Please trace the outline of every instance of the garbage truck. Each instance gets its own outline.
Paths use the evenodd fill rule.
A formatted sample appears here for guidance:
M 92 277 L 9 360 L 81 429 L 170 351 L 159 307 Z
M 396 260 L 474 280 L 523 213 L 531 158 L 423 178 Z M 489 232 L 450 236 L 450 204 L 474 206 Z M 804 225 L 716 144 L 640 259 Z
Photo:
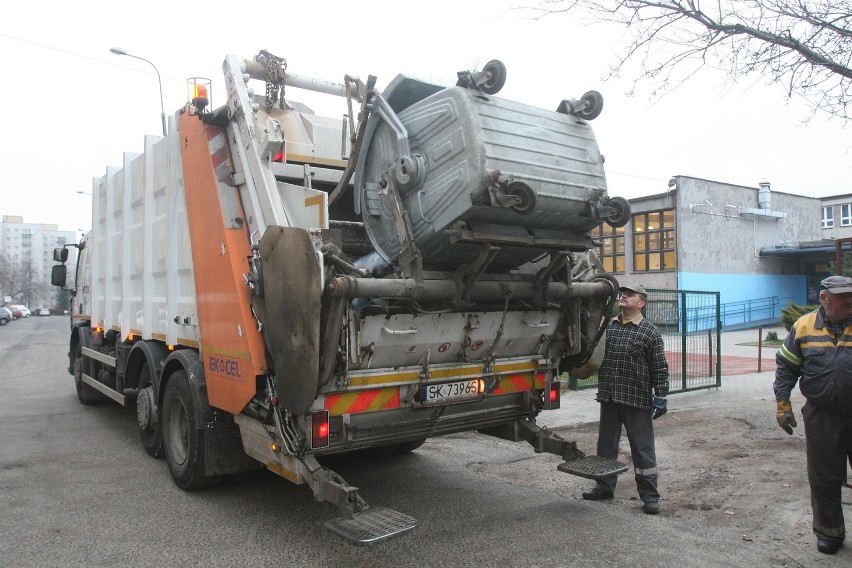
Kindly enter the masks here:
M 529 443 L 534 451 L 559 455 L 561 471 L 592 478 L 626 470 L 625 464 L 582 453 L 575 443 L 535 423 L 540 412 L 560 407 L 560 375 L 572 369 L 589 369 L 619 288 L 597 259 L 589 232 L 603 223 L 622 227 L 630 217 L 628 201 L 607 194 L 603 160 L 589 123 L 602 110 L 603 98 L 595 91 L 559 101 L 551 111 L 498 97 L 507 75 L 505 65 L 495 59 L 479 70 L 458 71 L 455 85 L 442 85 L 400 74 L 379 91 L 376 77 L 345 75 L 339 83 L 291 72 L 285 59 L 264 50 L 250 60 L 228 55 L 222 63 L 226 101 L 214 108 L 211 79 L 190 78 L 186 103 L 168 119 L 167 134 L 144 137 L 144 152 L 123 154 L 123 164 L 92 180 L 92 226 L 80 242 L 54 250 L 53 284 L 71 290 L 68 368 L 83 405 L 109 400 L 135 408 L 142 448 L 152 457 L 164 457 L 174 482 L 186 491 L 211 486 L 226 476 L 265 468 L 294 483 L 308 485 L 318 501 L 330 502 L 340 513 L 324 525 L 355 544 L 371 544 L 414 530 L 417 520 L 390 508 L 370 507 L 359 491 L 323 463 L 324 457 L 380 447 L 393 452 L 412 452 L 431 437 L 468 431 Z M 339 117 L 323 117 L 289 96 L 296 90 L 341 101 Z M 76 267 L 66 267 L 69 246 L 78 248 Z

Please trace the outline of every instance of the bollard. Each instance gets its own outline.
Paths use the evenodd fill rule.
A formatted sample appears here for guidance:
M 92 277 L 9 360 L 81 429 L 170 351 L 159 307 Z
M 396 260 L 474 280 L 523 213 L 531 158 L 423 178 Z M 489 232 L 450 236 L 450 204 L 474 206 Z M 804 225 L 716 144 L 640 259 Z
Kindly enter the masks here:
M 762 369 L 762 336 L 763 336 L 762 332 L 763 328 L 759 326 L 758 331 L 758 373 L 760 373 Z

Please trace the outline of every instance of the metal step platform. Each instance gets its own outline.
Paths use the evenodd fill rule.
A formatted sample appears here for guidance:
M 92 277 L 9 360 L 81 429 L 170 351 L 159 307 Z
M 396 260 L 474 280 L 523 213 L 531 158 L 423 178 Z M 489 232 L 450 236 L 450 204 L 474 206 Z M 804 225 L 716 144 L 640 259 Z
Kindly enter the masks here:
M 327 529 L 358 546 L 366 546 L 387 540 L 415 529 L 418 525 L 418 521 L 411 517 L 391 509 L 378 507 L 372 507 L 363 511 L 355 513 L 350 517 L 337 517 L 323 524 Z
M 596 480 L 609 476 L 623 473 L 628 470 L 628 465 L 618 461 L 597 456 L 588 456 L 581 459 L 563 462 L 557 466 L 558 470 L 563 472 L 582 477 Z

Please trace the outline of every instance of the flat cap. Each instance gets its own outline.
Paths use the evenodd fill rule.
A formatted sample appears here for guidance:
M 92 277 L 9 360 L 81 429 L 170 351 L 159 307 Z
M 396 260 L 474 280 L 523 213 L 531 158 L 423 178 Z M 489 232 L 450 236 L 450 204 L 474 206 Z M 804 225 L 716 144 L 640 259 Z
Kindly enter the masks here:
M 833 294 L 852 293 L 852 278 L 844 276 L 831 276 L 821 280 L 821 288 L 824 289 Z
M 644 286 L 636 284 L 638 285 L 629 285 L 621 286 L 619 289 L 620 292 L 629 291 L 635 292 L 635 293 L 639 294 L 647 299 L 648 294 Z

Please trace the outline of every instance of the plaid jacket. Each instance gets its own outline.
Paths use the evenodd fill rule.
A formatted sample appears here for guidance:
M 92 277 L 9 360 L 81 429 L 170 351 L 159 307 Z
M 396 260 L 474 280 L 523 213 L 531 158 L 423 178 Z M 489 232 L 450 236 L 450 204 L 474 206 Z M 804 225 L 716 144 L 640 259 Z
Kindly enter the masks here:
M 648 410 L 652 408 L 654 392 L 658 396 L 667 396 L 669 388 L 668 377 L 669 372 L 661 335 L 655 326 L 643 318 L 638 324 L 631 320 L 623 324 L 617 316 L 610 320 L 607 328 L 605 354 L 598 372 L 598 391 L 596 399 L 600 402 L 613 402 Z

